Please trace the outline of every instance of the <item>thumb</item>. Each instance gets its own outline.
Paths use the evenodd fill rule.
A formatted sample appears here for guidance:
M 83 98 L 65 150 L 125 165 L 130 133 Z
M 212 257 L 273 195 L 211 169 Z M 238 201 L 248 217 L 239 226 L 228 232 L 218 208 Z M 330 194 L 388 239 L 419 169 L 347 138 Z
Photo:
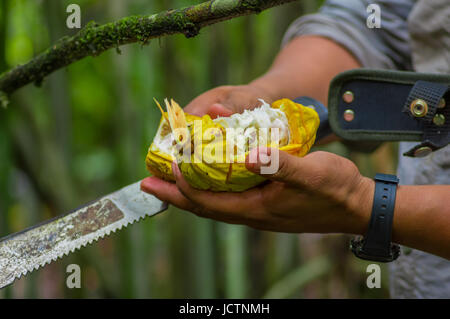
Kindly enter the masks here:
M 317 166 L 306 158 L 300 158 L 289 154 L 276 148 L 260 147 L 250 151 L 246 159 L 246 168 L 253 173 L 263 176 L 271 180 L 282 182 L 299 186 L 305 186 L 308 182 L 309 177 L 317 171 Z

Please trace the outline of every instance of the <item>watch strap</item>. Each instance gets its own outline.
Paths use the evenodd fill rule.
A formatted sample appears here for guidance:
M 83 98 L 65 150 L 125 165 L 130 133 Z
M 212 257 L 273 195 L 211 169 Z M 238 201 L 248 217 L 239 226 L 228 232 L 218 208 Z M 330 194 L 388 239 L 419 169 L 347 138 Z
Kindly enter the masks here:
M 381 174 L 376 174 L 375 179 L 375 189 L 371 217 L 366 235 L 362 238 L 353 239 L 351 243 L 351 248 L 357 257 L 368 260 L 372 260 L 382 262 L 389 262 L 395 260 L 399 255 L 400 249 L 398 245 L 391 243 L 393 218 L 395 205 L 397 187 L 399 180 L 395 175 Z

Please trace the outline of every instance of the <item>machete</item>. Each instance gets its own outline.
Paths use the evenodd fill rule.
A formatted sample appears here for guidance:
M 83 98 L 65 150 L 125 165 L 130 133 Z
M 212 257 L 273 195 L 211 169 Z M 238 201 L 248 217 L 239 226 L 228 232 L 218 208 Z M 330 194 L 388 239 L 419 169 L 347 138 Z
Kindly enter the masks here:
M 148 216 L 153 216 L 166 210 L 168 205 L 155 197 L 140 191 L 140 181 L 101 198 L 71 212 L 49 220 L 25 230 L 0 239 L 0 289 L 10 285 L 17 279 L 87 245 L 124 227 Z

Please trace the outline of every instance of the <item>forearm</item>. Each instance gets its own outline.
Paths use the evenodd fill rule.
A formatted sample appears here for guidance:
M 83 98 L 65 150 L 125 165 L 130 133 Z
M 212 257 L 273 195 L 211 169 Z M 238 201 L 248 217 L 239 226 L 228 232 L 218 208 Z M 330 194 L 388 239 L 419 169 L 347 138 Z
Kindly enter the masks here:
M 331 40 L 316 36 L 302 36 L 294 39 L 281 50 L 270 69 L 262 76 L 247 85 L 235 86 L 224 86 L 212 89 L 202 94 L 190 102 L 184 109 L 191 114 L 200 115 L 207 113 L 213 116 L 228 116 L 235 112 L 239 113 L 246 109 L 250 109 L 260 105 L 259 98 L 263 99 L 270 103 L 281 98 L 287 98 L 294 99 L 300 96 L 307 96 L 317 99 L 326 105 L 329 84 L 333 77 L 345 70 L 361 67 L 354 57 L 346 50 Z
M 429 185 L 427 186 L 399 186 L 394 214 L 393 233 L 393 241 L 407 246 L 425 251 L 450 259 L 450 185 Z
M 392 236 L 392 241 L 409 247 L 425 251 L 445 258 L 450 259 L 450 185 L 425 185 L 421 186 L 405 185 L 401 185 L 398 187 L 394 214 Z M 361 191 L 356 193 L 350 206 L 354 208 L 360 207 L 359 212 L 355 214 L 354 225 L 358 228 L 351 230 L 362 235 L 366 233 L 370 218 L 375 184 L 373 180 L 364 177 L 366 186 Z
M 358 61 L 346 50 L 334 42 L 330 40 L 316 36 L 304 36 L 292 40 L 279 54 L 266 74 L 252 82 L 251 85 L 258 86 L 268 92 L 272 99 L 284 97 L 293 99 L 299 96 L 310 96 L 326 104 L 329 84 L 333 77 L 346 70 L 360 67 Z M 393 241 L 410 247 L 419 249 L 450 259 L 450 186 L 399 186 L 398 191 L 394 216 L 393 231 Z M 371 205 L 361 204 L 361 198 L 365 203 L 373 201 L 373 187 L 365 187 L 366 194 L 362 195 L 357 199 L 359 208 L 364 207 L 364 212 L 358 216 L 356 224 L 358 228 L 350 227 L 352 231 L 364 234 L 370 219 Z
M 250 84 L 265 89 L 273 100 L 284 97 L 293 99 L 299 96 L 309 96 L 318 100 L 326 105 L 328 94 L 328 89 L 330 81 L 338 74 L 346 70 L 360 67 L 358 61 L 345 49 L 331 40 L 316 36 L 303 36 L 294 39 L 281 50 L 268 72 Z

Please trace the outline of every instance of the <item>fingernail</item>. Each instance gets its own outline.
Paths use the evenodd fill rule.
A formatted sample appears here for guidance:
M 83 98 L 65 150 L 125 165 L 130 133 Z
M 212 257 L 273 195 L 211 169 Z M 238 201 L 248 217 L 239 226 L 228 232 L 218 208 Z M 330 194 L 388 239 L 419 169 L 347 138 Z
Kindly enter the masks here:
M 251 171 L 254 171 L 255 169 L 255 163 L 250 162 L 247 160 L 245 164 L 247 169 Z M 248 160 L 248 157 L 247 158 Z
M 209 108 L 207 113 L 213 118 L 215 118 L 219 116 L 226 117 L 230 116 L 233 112 L 227 108 L 222 104 L 218 103 L 213 103 Z
M 265 147 L 260 147 L 258 150 L 258 162 L 259 166 L 266 166 L 270 165 L 271 161 L 271 156 L 270 158 L 271 152 L 271 148 Z
M 151 185 L 150 188 L 148 184 L 144 184 L 142 181 L 140 185 L 140 190 L 147 193 L 153 194 L 153 188 L 152 190 Z
M 172 172 L 176 179 L 180 178 L 179 177 L 179 169 L 177 164 L 176 161 L 173 161 L 172 164 Z
M 254 148 L 253 150 L 252 148 L 246 158 L 246 168 L 251 171 L 255 172 L 258 171 L 260 165 L 259 160 L 259 150 L 258 148 Z
M 260 147 L 259 149 L 259 153 L 265 155 L 270 156 L 271 154 L 271 148 L 269 147 Z

